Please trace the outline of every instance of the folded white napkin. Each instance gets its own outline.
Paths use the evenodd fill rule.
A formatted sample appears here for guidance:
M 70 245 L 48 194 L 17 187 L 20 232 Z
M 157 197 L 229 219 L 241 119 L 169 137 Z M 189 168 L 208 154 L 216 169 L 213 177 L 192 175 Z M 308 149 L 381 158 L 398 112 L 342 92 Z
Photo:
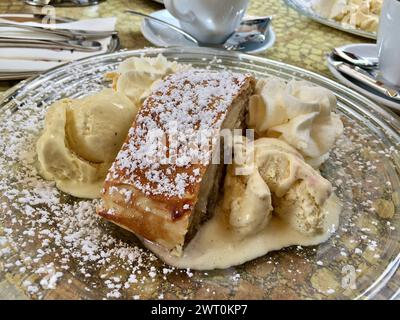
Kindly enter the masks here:
M 102 44 L 102 50 L 94 52 L 87 52 L 64 50 L 45 49 L 33 48 L 0 48 L 0 72 L 18 72 L 43 71 L 65 62 L 91 56 L 107 52 L 108 44 L 109 46 L 112 37 L 105 37 L 107 38 L 95 39 Z M 115 30 L 116 17 L 104 18 L 83 20 L 65 23 L 56 24 L 56 28 L 69 29 L 80 29 L 90 31 L 111 31 Z M 9 36 L 22 38 L 52 39 L 56 40 L 63 39 L 55 35 L 49 35 L 32 31 L 26 31 L 21 29 L 9 27 L 0 27 L 0 32 L 1 36 Z M 32 22 L 26 22 L 20 24 L 35 26 L 43 26 L 48 27 L 48 25 Z M 0 19 L 2 22 L 11 22 L 8 20 Z

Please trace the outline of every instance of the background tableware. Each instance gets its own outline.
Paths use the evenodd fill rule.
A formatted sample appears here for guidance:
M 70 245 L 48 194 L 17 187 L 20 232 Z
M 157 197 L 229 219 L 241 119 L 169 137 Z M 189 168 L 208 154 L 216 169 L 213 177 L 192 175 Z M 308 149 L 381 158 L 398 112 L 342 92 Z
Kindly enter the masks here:
M 193 0 L 189 1 L 183 0 L 164 0 L 164 4 L 167 10 L 178 20 L 181 27 L 190 34 L 203 43 L 212 43 L 216 44 L 223 43 L 228 37 L 239 25 L 244 15 L 250 0 Z
M 54 35 L 66 38 L 75 40 L 76 39 L 83 40 L 95 38 L 102 38 L 114 35 L 118 35 L 116 31 L 103 31 L 91 30 L 93 31 L 75 29 L 53 28 L 49 28 L 42 25 L 38 26 L 17 23 L 5 22 L 0 19 L 0 27 L 6 27 L 20 29 L 37 33 L 41 34 Z
M 107 1 L 105 0 L 25 0 L 25 3 L 35 6 L 44 6 L 48 5 L 65 7 L 80 6 L 85 6 L 96 5 L 98 4 L 102 1 Z
M 3 254 L 0 260 L 9 267 L 0 270 L 0 276 L 7 280 L 0 283 L 0 297 L 17 298 L 68 299 L 137 298 L 144 299 L 173 298 L 268 299 L 344 299 L 348 298 L 369 299 L 396 298 L 400 273 L 396 274 L 400 259 L 400 206 L 398 200 L 400 189 L 400 162 L 398 148 L 400 141 L 400 121 L 395 115 L 378 106 L 370 100 L 327 78 L 300 68 L 260 57 L 206 48 L 169 48 L 120 52 L 69 63 L 17 86 L 6 95 L 0 112 L 0 143 L 15 142 L 9 151 L 7 160 L 0 156 L 0 181 L 3 195 L 10 195 L 9 188 L 15 189 L 14 200 L 0 206 L 0 227 L 8 231 L 1 234 Z M 338 111 L 346 127 L 345 136 L 340 147 L 334 148 L 329 162 L 322 167 L 322 174 L 332 181 L 339 196 L 344 202 L 339 231 L 327 242 L 315 247 L 303 248 L 293 247 L 270 254 L 238 267 L 204 272 L 172 270 L 158 261 L 146 258 L 138 265 L 136 258 L 140 251 L 131 249 L 140 243 L 130 233 L 106 223 L 94 216 L 94 207 L 88 202 L 56 193 L 54 186 L 36 183 L 30 177 L 34 172 L 21 176 L 25 162 L 9 161 L 20 154 L 18 149 L 26 135 L 34 134 L 37 123 L 44 116 L 44 108 L 58 98 L 83 96 L 99 90 L 110 83 L 104 81 L 104 72 L 116 70 L 120 62 L 128 57 L 145 55 L 155 58 L 160 52 L 169 59 L 199 67 L 222 70 L 227 68 L 239 72 L 251 72 L 258 77 L 275 76 L 285 80 L 296 79 L 306 80 L 333 91 L 338 99 Z M 49 208 L 40 202 L 33 210 L 25 211 L 28 202 L 26 182 L 32 184 L 31 192 L 41 192 L 41 200 L 53 193 L 53 198 L 72 210 L 44 214 Z M 54 289 L 45 289 L 40 285 L 61 269 L 63 274 L 56 281 Z M 349 274 L 355 277 L 356 288 L 352 289 L 343 285 L 344 277 Z M 50 233 L 55 236 L 41 257 L 38 250 Z M 70 254 L 74 256 L 64 261 L 58 257 Z M 21 157 L 35 151 L 25 148 Z M 85 211 L 83 215 L 77 216 L 78 208 Z M 42 266 L 46 273 L 35 272 Z M 28 242 L 29 246 L 21 246 L 21 242 Z M 141 270 L 142 274 L 135 274 L 134 270 Z M 31 283 L 22 285 L 27 278 Z M 13 131 L 7 131 L 11 124 Z M 11 216 L 5 214 L 10 209 Z M 36 228 L 31 230 L 33 222 Z
M 372 89 L 381 93 L 390 98 L 400 102 L 400 94 L 398 90 L 385 84 L 378 80 L 366 70 L 360 67 L 347 63 L 347 62 L 331 60 L 330 64 L 334 67 L 340 72 L 368 86 Z
M 118 49 L 119 45 L 119 39 L 116 34 L 110 37 L 100 38 L 94 41 L 101 43 L 101 50 L 88 52 L 65 50 L 54 50 L 47 48 L 32 48 L 27 46 L 21 49 L 21 43 L 13 47 L 3 48 L 0 51 L 0 80 L 11 79 L 21 79 L 26 78 L 27 73 L 31 75 L 37 72 L 43 71 L 65 62 L 82 58 L 101 53 L 112 52 Z M 100 19 L 92 19 L 75 21 L 71 21 L 56 24 L 56 26 L 70 30 L 75 29 L 82 29 L 90 31 L 110 31 L 114 30 L 116 18 L 102 18 Z M 22 42 L 32 39 L 65 40 L 65 38 L 53 35 L 13 28 L 14 27 L 0 27 L 2 37 L 20 38 Z M 27 24 L 35 26 L 42 26 L 42 24 L 35 22 L 24 21 L 23 24 Z M 11 77 L 10 78 L 10 74 L 15 74 Z
M 272 20 L 272 17 L 258 17 L 258 18 L 242 20 L 239 26 L 226 41 L 220 44 L 205 44 L 200 42 L 190 34 L 175 25 L 155 17 L 155 16 L 132 10 L 126 10 L 125 12 L 143 17 L 147 20 L 157 23 L 163 26 L 169 27 L 172 31 L 176 31 L 197 46 L 203 46 L 231 50 L 248 51 L 249 47 L 260 45 L 265 41 L 269 31 L 269 26 Z
M 153 21 L 162 25 L 168 27 L 182 35 L 187 39 L 194 43 L 195 45 L 199 45 L 199 41 L 194 37 L 179 27 L 166 21 L 165 21 L 154 16 L 145 14 L 137 11 L 131 10 L 126 10 L 125 12 L 143 17 L 148 20 Z
M 374 58 L 366 58 L 362 56 L 360 56 L 352 52 L 346 51 L 339 47 L 332 50 L 332 54 L 347 62 L 352 64 L 366 69 L 377 68 L 378 66 L 378 59 Z
M 332 56 L 327 56 L 327 64 L 330 71 L 339 81 L 350 88 L 375 101 L 381 105 L 386 106 L 392 109 L 397 112 L 400 112 L 400 103 L 372 89 L 368 86 L 354 79 L 343 74 L 337 70 L 332 64 Z M 340 47 L 344 50 L 349 52 L 353 52 L 358 55 L 362 56 L 368 59 L 376 60 L 378 56 L 378 48 L 376 44 L 371 44 L 357 43 L 347 45 Z M 374 73 L 379 73 L 376 69 Z
M 146 39 L 156 46 L 164 47 L 175 46 L 187 46 L 191 47 L 196 46 L 193 42 L 187 39 L 183 36 L 167 27 L 163 26 L 157 22 L 153 22 L 143 19 L 141 26 L 141 32 Z M 270 23 L 265 35 L 265 39 L 262 43 L 256 42 L 248 43 L 242 52 L 254 53 L 264 51 L 273 46 L 275 42 L 275 34 Z M 179 22 L 166 10 L 162 10 L 151 13 L 150 15 L 164 21 L 168 22 L 168 23 L 179 27 Z
M 47 14 L 37 13 L 4 13 L 0 14 L 0 19 L 6 20 L 12 22 L 36 22 L 40 23 L 44 20 L 43 19 L 47 17 Z M 62 23 L 76 21 L 73 19 L 57 15 L 54 17 L 54 22 L 57 23 Z
M 396 0 L 384 0 L 381 13 L 377 40 L 380 71 L 384 79 L 395 85 L 400 86 L 400 33 L 399 35 L 400 27 L 400 1 Z
M 334 28 L 340 30 L 353 34 L 372 39 L 376 39 L 376 33 L 366 31 L 359 29 L 353 27 L 348 25 L 342 24 L 332 19 L 329 19 L 322 17 L 316 13 L 314 11 L 311 7 L 311 0 L 283 0 L 286 4 L 301 14 L 311 19 L 320 23 Z
M 248 52 L 252 46 L 256 46 L 265 42 L 269 32 L 269 28 L 272 21 L 272 17 L 266 16 L 267 17 L 246 18 L 242 20 L 239 26 L 229 38 L 224 42 L 223 47 L 228 50 L 238 50 Z

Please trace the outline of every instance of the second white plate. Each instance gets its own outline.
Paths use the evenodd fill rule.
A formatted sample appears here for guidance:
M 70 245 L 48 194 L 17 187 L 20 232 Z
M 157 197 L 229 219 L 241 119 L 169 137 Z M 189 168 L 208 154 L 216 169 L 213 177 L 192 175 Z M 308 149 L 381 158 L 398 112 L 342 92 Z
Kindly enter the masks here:
M 400 103 L 392 99 L 384 97 L 383 95 L 375 91 L 369 87 L 350 78 L 344 75 L 333 67 L 331 57 L 328 56 L 327 61 L 328 67 L 331 72 L 340 82 L 375 101 L 380 104 L 384 105 L 397 111 L 400 111 Z M 375 44 L 350 44 L 340 47 L 344 50 L 354 53 L 363 57 L 370 58 L 376 58 L 378 54 L 377 47 Z
M 334 28 L 345 32 L 355 34 L 363 37 L 372 39 L 376 39 L 376 33 L 363 30 L 359 29 L 347 24 L 343 24 L 332 19 L 328 19 L 321 16 L 316 13 L 311 7 L 311 0 L 283 0 L 287 5 L 299 13 L 311 19 L 320 23 Z

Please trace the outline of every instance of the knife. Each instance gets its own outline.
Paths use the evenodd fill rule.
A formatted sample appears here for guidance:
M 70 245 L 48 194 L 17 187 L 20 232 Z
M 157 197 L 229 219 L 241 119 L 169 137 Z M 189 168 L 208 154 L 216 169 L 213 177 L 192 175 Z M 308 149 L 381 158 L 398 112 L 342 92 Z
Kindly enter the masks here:
M 383 82 L 378 80 L 373 77 L 366 71 L 359 67 L 343 62 L 339 61 L 331 60 L 331 65 L 337 70 L 365 84 L 388 97 L 396 100 L 400 101 L 400 92 L 395 88 L 383 83 Z
M 57 49 L 78 50 L 76 51 L 93 52 L 98 51 L 102 49 L 101 43 L 97 41 L 83 40 L 48 40 L 30 39 L 26 39 L 6 37 L 0 37 L 0 48 L 12 47 L 31 48 Z
M 44 34 L 48 34 L 57 35 L 65 38 L 72 39 L 87 40 L 85 39 L 100 38 L 115 35 L 119 32 L 115 31 L 91 31 L 72 29 L 48 28 L 37 26 L 24 25 L 15 23 L 10 23 L 0 22 L 0 27 L 20 28 L 21 29 L 32 31 Z

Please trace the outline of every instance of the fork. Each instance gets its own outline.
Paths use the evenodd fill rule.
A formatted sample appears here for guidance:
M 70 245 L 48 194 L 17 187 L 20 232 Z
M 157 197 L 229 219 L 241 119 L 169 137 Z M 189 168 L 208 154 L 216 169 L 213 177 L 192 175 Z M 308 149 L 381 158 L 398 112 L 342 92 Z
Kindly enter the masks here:
M 57 49 L 75 50 L 86 52 L 93 52 L 98 51 L 102 49 L 101 43 L 97 41 L 83 40 L 51 40 L 29 39 L 24 39 L 5 37 L 0 37 L 0 48 L 12 47 L 31 48 Z
M 17 24 L 12 23 L 0 22 L 0 27 L 9 27 L 22 29 L 36 32 L 46 34 L 57 35 L 66 38 L 74 40 L 84 40 L 96 38 L 101 38 L 110 36 L 115 35 L 119 32 L 115 31 L 90 31 L 74 29 L 65 29 L 57 28 L 53 29 L 37 26 L 33 26 Z

